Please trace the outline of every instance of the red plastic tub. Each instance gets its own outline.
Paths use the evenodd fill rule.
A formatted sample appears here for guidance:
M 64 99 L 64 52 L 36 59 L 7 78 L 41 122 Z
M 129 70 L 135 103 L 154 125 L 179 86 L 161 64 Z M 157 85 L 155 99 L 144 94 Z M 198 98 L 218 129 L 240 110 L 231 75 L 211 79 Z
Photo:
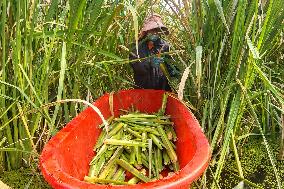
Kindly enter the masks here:
M 172 188 L 188 188 L 192 182 L 198 178 L 204 171 L 208 165 L 210 158 L 210 150 L 208 142 L 200 127 L 198 122 L 189 109 L 185 106 L 177 99 L 169 96 L 166 110 L 166 114 L 171 115 L 171 119 L 175 124 L 175 128 L 178 138 L 176 145 L 176 150 L 181 170 L 173 175 L 156 181 L 128 186 L 117 186 L 91 184 L 83 181 L 84 176 L 88 174 L 89 166 L 88 164 L 95 154 L 93 148 L 100 133 L 100 129 L 98 127 L 102 122 L 97 113 L 92 108 L 88 108 L 81 113 L 70 122 L 49 141 L 45 146 L 40 157 L 40 168 L 44 177 L 53 188 L 80 189 L 90 189 L 115 188 L 119 189 L 126 188 L 132 189 L 153 188 L 167 189 Z M 113 101 L 114 115 L 119 116 L 119 109 L 129 109 L 132 105 L 142 112 L 152 113 L 157 111 L 161 107 L 162 97 L 165 91 L 153 90 L 124 90 L 118 92 L 113 95 Z M 106 119 L 111 116 L 109 101 L 109 94 L 105 94 L 96 101 L 94 105 L 99 108 Z

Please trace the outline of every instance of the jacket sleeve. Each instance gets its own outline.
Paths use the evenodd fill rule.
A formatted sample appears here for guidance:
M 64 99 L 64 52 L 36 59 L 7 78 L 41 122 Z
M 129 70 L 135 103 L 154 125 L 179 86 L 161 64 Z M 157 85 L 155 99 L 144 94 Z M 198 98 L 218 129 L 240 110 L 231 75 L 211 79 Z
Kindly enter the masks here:
M 141 52 L 139 52 L 140 57 L 138 58 L 137 53 L 135 48 L 129 55 L 129 60 L 132 61 L 131 63 L 132 69 L 133 67 L 134 74 L 139 75 L 145 75 L 149 73 L 150 67 L 150 62 L 149 58 L 143 59 L 144 60 L 139 60 L 139 59 L 140 58 L 144 58 L 143 53 Z

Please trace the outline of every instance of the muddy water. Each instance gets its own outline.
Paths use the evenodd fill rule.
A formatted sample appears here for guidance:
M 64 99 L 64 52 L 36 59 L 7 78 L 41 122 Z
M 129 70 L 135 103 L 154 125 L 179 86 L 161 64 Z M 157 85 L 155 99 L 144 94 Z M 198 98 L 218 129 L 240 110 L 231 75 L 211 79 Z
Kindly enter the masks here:
M 11 171 L 7 171 L 2 174 L 0 174 L 0 180 L 12 188 L 19 189 L 27 189 L 25 188 L 34 189 L 49 189 L 52 187 L 48 186 L 48 185 L 40 174 L 41 173 L 33 171 L 29 168 L 20 168 L 22 169 Z M 0 187 L 2 189 L 4 188 L 2 188 Z

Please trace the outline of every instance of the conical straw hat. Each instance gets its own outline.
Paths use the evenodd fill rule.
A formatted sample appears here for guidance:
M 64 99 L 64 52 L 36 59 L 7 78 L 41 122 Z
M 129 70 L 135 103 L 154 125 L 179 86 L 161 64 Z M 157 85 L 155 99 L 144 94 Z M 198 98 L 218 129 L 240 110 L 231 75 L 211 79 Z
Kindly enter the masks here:
M 157 14 L 152 14 L 152 15 L 146 18 L 143 24 L 143 26 L 140 32 L 140 38 L 144 36 L 147 31 L 154 29 L 161 29 L 162 32 L 167 35 L 169 34 L 168 28 L 163 24 L 161 16 Z

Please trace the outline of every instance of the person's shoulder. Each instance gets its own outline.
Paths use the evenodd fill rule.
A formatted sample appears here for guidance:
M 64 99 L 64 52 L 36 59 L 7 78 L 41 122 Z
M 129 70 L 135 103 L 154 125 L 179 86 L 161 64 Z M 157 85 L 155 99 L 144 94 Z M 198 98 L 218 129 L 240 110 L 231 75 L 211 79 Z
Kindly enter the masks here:
M 142 43 L 140 39 L 138 42 L 138 51 L 137 53 L 136 42 L 131 43 L 129 46 L 129 54 L 131 55 L 129 55 L 131 59 L 134 58 L 141 57 L 145 57 L 146 55 L 146 47 L 144 43 L 143 44 L 143 40 Z
M 145 44 L 143 43 L 144 42 L 139 40 L 138 42 L 138 46 L 139 52 L 142 51 L 144 51 L 145 47 Z M 132 52 L 136 52 L 136 42 L 132 42 L 129 46 L 129 51 Z

